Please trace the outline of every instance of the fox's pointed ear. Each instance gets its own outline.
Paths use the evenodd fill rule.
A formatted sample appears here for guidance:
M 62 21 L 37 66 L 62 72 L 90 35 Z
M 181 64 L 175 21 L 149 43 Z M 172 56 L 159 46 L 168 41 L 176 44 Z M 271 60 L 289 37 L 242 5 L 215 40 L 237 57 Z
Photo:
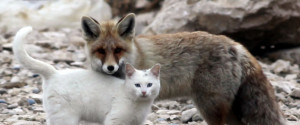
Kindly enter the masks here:
M 131 14 L 128 14 L 120 19 L 117 24 L 117 29 L 120 36 L 125 37 L 129 37 L 127 36 L 131 37 L 129 36 L 133 37 L 135 33 L 134 28 L 135 30 L 135 14 L 133 13 L 129 13 Z
M 126 63 L 125 68 L 125 72 L 126 76 L 130 77 L 129 78 L 134 74 L 135 70 L 135 68 L 131 65 L 128 63 Z
M 150 70 L 150 71 L 155 77 L 159 77 L 160 75 L 160 68 L 161 68 L 160 64 L 157 64 L 153 66 Z
M 94 19 L 90 17 L 83 16 L 81 20 L 81 25 L 83 32 L 83 36 L 85 40 L 90 41 L 94 40 L 98 38 L 100 34 L 100 30 L 99 23 Z

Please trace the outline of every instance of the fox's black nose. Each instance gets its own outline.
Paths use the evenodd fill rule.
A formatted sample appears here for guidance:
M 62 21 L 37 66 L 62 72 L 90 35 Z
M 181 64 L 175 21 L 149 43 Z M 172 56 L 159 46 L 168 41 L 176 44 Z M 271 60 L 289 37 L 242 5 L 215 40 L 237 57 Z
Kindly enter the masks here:
M 107 68 L 109 71 L 113 71 L 114 70 L 114 66 L 110 66 L 112 65 L 108 66 Z

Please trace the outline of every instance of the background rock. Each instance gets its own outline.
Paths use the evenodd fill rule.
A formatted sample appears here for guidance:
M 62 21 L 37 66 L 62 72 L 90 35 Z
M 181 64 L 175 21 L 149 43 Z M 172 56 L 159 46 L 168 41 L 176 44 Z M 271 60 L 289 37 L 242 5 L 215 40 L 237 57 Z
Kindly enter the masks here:
M 212 1 L 206 0 L 165 0 L 162 5 L 162 7 L 150 25 L 146 28 L 145 33 L 150 34 L 173 33 L 171 32 L 191 31 L 204 30 L 216 34 L 224 34 L 244 44 L 253 54 L 259 54 L 280 49 L 299 46 L 300 36 L 299 32 L 300 24 L 300 1 L 296 0 L 266 0 L 262 1 L 258 0 L 216 0 Z

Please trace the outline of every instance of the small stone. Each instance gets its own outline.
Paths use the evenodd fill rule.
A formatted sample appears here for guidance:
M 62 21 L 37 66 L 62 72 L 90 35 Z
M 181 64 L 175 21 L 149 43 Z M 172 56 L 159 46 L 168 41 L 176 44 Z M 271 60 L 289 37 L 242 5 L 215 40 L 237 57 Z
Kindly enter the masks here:
M 1 95 L 6 94 L 7 94 L 7 90 L 5 89 L 0 89 L 0 93 Z
M 12 67 L 13 70 L 20 70 L 21 69 L 21 65 L 14 64 Z
M 28 105 L 27 100 L 25 97 L 23 97 L 18 101 L 18 105 L 21 106 L 27 106 Z
M 34 99 L 28 98 L 30 99 L 27 99 L 28 104 L 31 105 L 36 104 L 36 101 Z
M 159 114 L 168 114 L 166 113 L 170 110 L 157 110 L 156 113 Z
M 180 120 L 180 117 L 177 115 L 171 115 L 170 118 L 170 120 Z
M 8 105 L 7 109 L 13 109 L 18 107 L 18 104 L 10 104 L 12 105 Z
M 0 103 L 0 109 L 6 109 L 8 105 L 9 104 L 4 103 Z M 0 119 L 0 121 L 1 121 L 1 120 Z
M 40 94 L 40 89 L 38 88 L 34 88 L 32 91 L 32 93 L 38 94 L 39 92 Z
M 4 99 L 0 99 L 0 103 L 7 103 Z
M 182 112 L 178 110 L 170 110 L 166 113 L 172 115 L 176 114 L 180 114 Z
M 42 102 L 42 95 L 37 94 L 33 94 L 29 96 L 33 99 L 34 99 L 35 102 L 41 104 Z
M 285 76 L 285 79 L 288 80 L 295 80 L 297 78 L 297 74 L 289 74 Z
M 155 121 L 161 122 L 162 121 L 166 121 L 166 119 L 164 118 L 159 118 Z
M 182 112 L 181 121 L 184 123 L 188 123 L 186 122 L 192 121 L 192 117 L 197 113 L 198 113 L 197 109 L 195 108 L 193 108 Z
M 15 83 L 20 82 L 20 78 L 17 76 L 13 76 L 10 81 L 11 83 Z
M 82 62 L 73 62 L 69 65 L 79 67 L 83 67 L 84 65 L 84 63 Z
M 291 97 L 295 99 L 300 99 L 300 89 L 294 89 L 291 94 Z
M 192 104 L 188 104 L 190 105 L 186 105 L 182 108 L 182 112 L 183 111 L 194 108 L 194 105 Z
M 298 118 L 296 116 L 292 115 L 291 115 L 286 119 L 289 121 L 298 121 Z
M 25 83 L 23 82 L 18 82 L 10 83 L 12 82 L 8 82 L 6 83 L 1 85 L 1 87 L 7 89 L 16 88 L 20 88 L 28 84 Z
M 12 51 L 12 43 L 8 43 L 3 45 L 2 46 L 3 50 Z
M 16 108 L 12 110 L 15 111 L 16 114 L 21 115 L 25 114 L 25 112 L 20 108 Z
M 39 76 L 39 74 L 33 74 L 32 77 L 35 78 Z
M 202 116 L 198 113 L 196 114 L 192 117 L 192 121 L 203 121 L 203 120 Z
M 39 107 L 38 108 L 34 108 L 33 111 L 36 112 L 44 112 L 43 108 Z
M 146 125 L 153 125 L 153 123 L 149 120 L 147 120 L 143 123 Z
M 11 125 L 38 125 L 42 124 L 36 121 L 18 121 L 13 124 Z
M 1 114 L 0 112 L 0 121 L 4 121 L 6 119 L 10 117 L 10 115 L 6 114 Z

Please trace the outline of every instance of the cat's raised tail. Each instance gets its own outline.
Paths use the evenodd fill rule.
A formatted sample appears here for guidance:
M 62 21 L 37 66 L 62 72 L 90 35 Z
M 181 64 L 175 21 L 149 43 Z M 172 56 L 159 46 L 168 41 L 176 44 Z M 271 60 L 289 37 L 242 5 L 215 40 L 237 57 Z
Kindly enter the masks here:
M 15 57 L 22 65 L 35 73 L 37 73 L 43 76 L 43 77 L 47 79 L 48 78 L 57 71 L 54 67 L 49 64 L 43 62 L 35 59 L 28 55 L 24 48 L 24 41 L 25 41 L 28 34 L 32 31 L 32 27 L 30 26 L 26 26 L 28 27 L 23 27 L 23 28 L 19 30 L 14 38 L 13 45 L 13 52 Z

